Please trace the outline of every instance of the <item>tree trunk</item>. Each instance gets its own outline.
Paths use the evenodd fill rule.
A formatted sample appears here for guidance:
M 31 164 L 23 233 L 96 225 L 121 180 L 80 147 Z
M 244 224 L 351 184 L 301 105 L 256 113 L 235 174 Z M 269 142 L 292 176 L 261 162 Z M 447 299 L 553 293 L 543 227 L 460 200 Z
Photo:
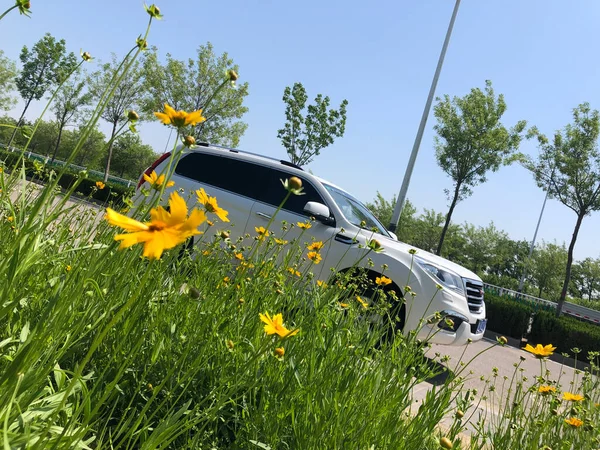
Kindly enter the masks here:
M 574 248 L 577 238 L 579 230 L 585 214 L 580 212 L 578 216 L 577 220 L 570 244 L 568 250 L 568 254 L 566 270 L 565 278 L 560 298 L 557 305 L 556 314 L 557 318 L 561 315 L 563 306 L 566 298 L 567 293 L 570 280 L 572 264 L 573 260 L 573 252 Z
M 448 228 L 449 228 L 450 223 L 453 212 L 458 200 L 460 189 L 460 184 L 457 184 L 455 190 L 453 199 L 446 217 L 445 223 L 440 238 L 436 251 L 436 255 L 440 255 Z
M 63 129 L 64 128 L 64 124 L 59 127 L 57 139 L 55 145 L 55 146 L 51 160 L 51 162 L 54 162 L 60 143 Z
M 112 156 L 112 153 L 114 141 L 114 137 L 116 132 L 118 121 L 114 121 L 111 136 L 109 142 L 108 155 L 105 170 L 103 181 L 105 183 L 107 182 L 109 174 L 110 168 L 110 164 Z
M 20 117 L 17 123 L 7 144 L 7 149 L 11 150 L 10 149 L 10 145 L 11 146 L 18 130 L 24 118 L 26 112 L 32 100 L 32 98 L 31 98 L 27 100 L 27 101 Z
M 539 290 L 538 294 L 538 298 L 542 298 L 543 287 L 540 287 Z

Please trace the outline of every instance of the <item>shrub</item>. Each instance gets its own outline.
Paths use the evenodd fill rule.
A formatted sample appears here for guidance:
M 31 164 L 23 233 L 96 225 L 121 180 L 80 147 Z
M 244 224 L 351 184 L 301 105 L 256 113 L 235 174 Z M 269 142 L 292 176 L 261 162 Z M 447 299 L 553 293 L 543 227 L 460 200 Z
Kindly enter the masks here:
M 98 178 L 91 177 L 82 180 L 74 193 L 78 196 L 95 200 L 101 203 L 107 203 L 111 202 L 119 206 L 123 205 L 126 199 L 130 197 L 134 193 L 134 188 L 116 184 L 106 183 L 105 189 L 96 189 L 96 181 L 102 181 Z M 45 170 L 41 171 L 36 166 L 34 161 L 37 161 L 38 167 L 40 163 L 35 159 L 29 159 L 26 157 L 24 161 L 24 167 L 27 177 L 36 179 L 42 181 L 47 181 L 51 170 L 59 171 L 59 168 L 54 169 L 48 165 L 43 166 Z M 58 182 L 61 187 L 66 190 L 70 189 L 79 177 L 79 174 L 67 169 L 63 174 Z M 8 168 L 12 167 L 19 159 L 21 153 L 15 153 L 3 151 L 0 154 L 0 166 L 2 163 Z
M 486 293 L 485 301 L 486 303 L 486 312 L 488 320 L 487 328 L 498 333 L 518 339 L 520 339 L 525 335 L 531 314 L 535 311 L 530 303 L 501 297 L 490 293 Z
M 555 317 L 554 313 L 549 311 L 539 311 L 535 317 L 529 339 L 532 343 L 540 343 L 544 344 L 551 343 L 557 347 L 557 353 L 570 353 L 572 356 L 572 349 L 577 348 L 581 350 L 582 360 L 587 361 L 588 354 L 593 351 L 596 352 L 600 349 L 600 327 L 593 324 L 584 322 L 577 319 L 565 316 Z

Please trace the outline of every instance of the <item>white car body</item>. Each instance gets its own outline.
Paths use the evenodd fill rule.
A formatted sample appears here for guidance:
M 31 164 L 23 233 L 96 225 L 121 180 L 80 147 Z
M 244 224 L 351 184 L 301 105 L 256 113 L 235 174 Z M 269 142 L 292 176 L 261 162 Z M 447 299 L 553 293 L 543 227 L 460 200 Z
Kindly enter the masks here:
M 165 190 L 165 199 L 173 190 L 182 189 L 189 194 L 203 187 L 209 195 L 217 198 L 220 206 L 229 212 L 230 223 L 226 225 L 233 241 L 247 233 L 255 235 L 255 227 L 266 227 L 286 193 L 280 182 L 294 175 L 302 180 L 305 196 L 292 196 L 277 215 L 272 230 L 277 231 L 282 221 L 289 223 L 306 222 L 312 217 L 318 217 L 309 230 L 304 231 L 303 239 L 321 241 L 326 244 L 321 251 L 323 262 L 310 268 L 316 279 L 328 282 L 332 275 L 331 267 L 341 272 L 351 268 L 365 255 L 367 242 L 376 238 L 384 248 L 383 253 L 370 252 L 367 258 L 362 258 L 360 265 L 368 269 L 373 277 L 379 275 L 385 265 L 384 275 L 392 280 L 394 290 L 406 299 L 404 332 L 418 329 L 421 318 L 440 312 L 454 323 L 452 329 L 440 325 L 443 321 L 424 325 L 419 332 L 420 337 L 431 337 L 432 342 L 453 345 L 460 345 L 483 338 L 486 320 L 482 281 L 476 274 L 457 264 L 419 249 L 413 254 L 412 247 L 395 239 L 365 207 L 344 190 L 287 162 L 237 150 L 208 145 L 201 145 L 191 150 L 185 150 L 171 178 L 176 185 Z M 167 154 L 147 170 L 148 175 L 153 169 L 158 174 L 165 173 L 171 157 Z M 289 241 L 300 236 L 302 230 L 297 227 L 289 227 L 284 238 Z M 315 212 L 329 212 L 330 220 L 319 216 Z M 144 183 L 141 177 L 136 204 L 142 200 L 139 188 Z M 195 206 L 196 198 L 194 194 L 189 200 L 189 207 Z M 416 296 L 405 293 L 407 284 Z M 362 219 L 368 222 L 366 228 L 361 228 Z M 313 202 L 309 211 L 305 211 L 308 202 Z M 375 265 L 367 267 L 368 257 Z

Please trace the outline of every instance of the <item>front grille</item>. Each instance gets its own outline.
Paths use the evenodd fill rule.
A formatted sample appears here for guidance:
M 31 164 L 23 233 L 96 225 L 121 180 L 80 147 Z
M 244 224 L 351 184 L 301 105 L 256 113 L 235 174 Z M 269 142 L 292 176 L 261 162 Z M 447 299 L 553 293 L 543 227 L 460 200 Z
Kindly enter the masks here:
M 469 279 L 464 279 L 466 294 L 467 301 L 468 305 L 470 311 L 474 313 L 478 313 L 482 311 L 484 303 L 484 294 L 483 283 L 481 282 Z

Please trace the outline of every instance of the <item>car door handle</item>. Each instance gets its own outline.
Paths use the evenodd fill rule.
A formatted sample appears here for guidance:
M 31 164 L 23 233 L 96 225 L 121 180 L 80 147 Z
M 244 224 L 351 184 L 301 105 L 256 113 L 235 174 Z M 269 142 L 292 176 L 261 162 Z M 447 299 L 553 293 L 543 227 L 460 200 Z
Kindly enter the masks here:
M 272 217 L 272 216 L 262 212 L 256 212 L 256 215 L 263 218 L 270 220 Z
M 335 236 L 335 240 L 342 243 L 350 245 L 354 243 L 355 242 L 354 238 L 340 234 L 336 234 Z

